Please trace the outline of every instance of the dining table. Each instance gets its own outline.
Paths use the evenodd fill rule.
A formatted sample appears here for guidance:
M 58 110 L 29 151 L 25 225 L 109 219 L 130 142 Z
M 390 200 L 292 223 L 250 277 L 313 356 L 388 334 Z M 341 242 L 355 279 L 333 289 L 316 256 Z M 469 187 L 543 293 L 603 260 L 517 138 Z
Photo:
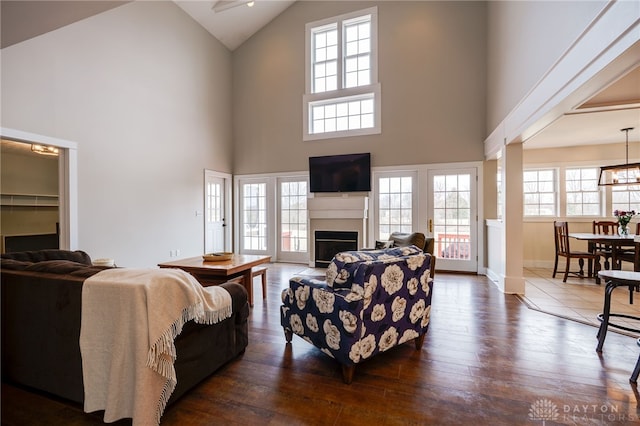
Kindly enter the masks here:
M 603 244 L 612 246 L 611 269 L 621 270 L 621 260 L 618 255 L 624 250 L 634 250 L 633 270 L 640 273 L 640 235 L 629 234 L 625 235 L 611 234 L 583 233 L 569 233 L 569 237 L 578 240 L 587 241 L 590 252 L 595 244 Z

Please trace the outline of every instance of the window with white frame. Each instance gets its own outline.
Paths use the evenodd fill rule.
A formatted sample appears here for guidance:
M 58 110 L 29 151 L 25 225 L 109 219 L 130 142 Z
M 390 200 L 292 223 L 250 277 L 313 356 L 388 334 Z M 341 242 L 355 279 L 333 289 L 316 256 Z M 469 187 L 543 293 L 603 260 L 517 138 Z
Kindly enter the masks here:
M 598 186 L 599 172 L 599 168 L 595 167 L 590 167 L 586 168 L 567 168 L 565 171 L 566 212 L 566 216 L 597 216 L 601 215 L 601 193 Z
M 640 211 L 640 185 L 627 185 L 625 186 L 611 186 L 612 196 L 612 203 L 611 210 L 607 213 L 612 216 L 615 210 L 628 211 L 633 210 L 638 214 Z
M 525 170 L 523 175 L 524 199 L 524 216 L 555 216 L 557 211 L 556 192 L 556 173 L 554 169 L 542 169 L 538 170 Z
M 412 232 L 413 226 L 413 178 L 410 176 L 395 176 L 391 177 L 380 177 L 378 180 L 378 231 L 377 239 L 382 240 L 387 240 L 392 232 L 401 232 L 408 233 Z
M 288 252 L 308 252 L 307 205 L 307 180 L 301 181 L 288 181 L 280 183 L 280 206 L 281 250 Z
M 306 93 L 304 97 L 304 140 L 309 140 L 380 133 L 380 86 L 377 80 L 377 9 L 376 7 L 328 19 L 307 24 L 306 29 Z
M 246 183 L 242 185 L 242 248 L 245 250 L 267 250 L 267 214 L 266 183 Z

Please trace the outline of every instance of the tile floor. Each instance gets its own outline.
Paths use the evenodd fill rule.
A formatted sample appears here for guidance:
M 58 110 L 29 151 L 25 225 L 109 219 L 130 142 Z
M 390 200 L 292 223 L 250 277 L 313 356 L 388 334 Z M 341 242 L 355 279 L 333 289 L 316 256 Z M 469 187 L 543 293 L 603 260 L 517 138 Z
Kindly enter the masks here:
M 556 274 L 556 279 L 552 278 L 552 269 L 525 268 L 524 274 L 526 283 L 525 296 L 519 296 L 529 308 L 594 326 L 599 327 L 600 323 L 597 319 L 597 314 L 603 311 L 604 293 L 604 283 L 597 285 L 594 279 L 584 278 L 568 277 L 566 284 L 562 282 L 562 274 Z M 619 287 L 612 292 L 611 312 L 640 316 L 640 293 L 634 293 L 634 304 L 629 304 L 629 292 L 627 288 Z M 636 321 L 616 318 L 616 323 L 634 328 L 640 328 L 640 321 Z M 609 330 L 636 337 L 640 336 L 640 334 L 609 328 Z

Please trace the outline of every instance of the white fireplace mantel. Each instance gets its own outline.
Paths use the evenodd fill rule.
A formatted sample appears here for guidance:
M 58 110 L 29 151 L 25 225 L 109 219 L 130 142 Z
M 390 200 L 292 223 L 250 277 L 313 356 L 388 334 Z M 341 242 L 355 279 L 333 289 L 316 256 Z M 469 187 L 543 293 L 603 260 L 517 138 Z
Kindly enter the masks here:
M 359 195 L 357 196 L 346 195 L 344 196 L 320 196 L 307 199 L 307 205 L 310 228 L 310 266 L 314 267 L 315 259 L 315 239 L 314 235 L 316 230 L 329 231 L 354 231 L 358 233 L 357 247 L 365 247 L 367 240 L 368 197 Z
M 347 197 L 318 197 L 310 198 L 307 200 L 309 219 L 366 219 L 368 216 L 368 197 L 364 196 L 351 196 Z

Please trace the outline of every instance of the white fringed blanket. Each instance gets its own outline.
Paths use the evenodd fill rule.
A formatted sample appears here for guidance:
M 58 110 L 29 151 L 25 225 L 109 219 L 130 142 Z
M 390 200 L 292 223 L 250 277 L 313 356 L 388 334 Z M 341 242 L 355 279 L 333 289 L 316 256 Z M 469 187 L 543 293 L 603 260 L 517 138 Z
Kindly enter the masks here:
M 112 422 L 122 418 L 133 418 L 133 425 L 157 425 L 176 384 L 174 362 L 176 358 L 175 339 L 180 333 L 184 324 L 191 320 L 204 324 L 214 324 L 231 316 L 232 302 L 230 294 L 220 286 L 203 287 L 190 274 L 178 269 L 139 269 L 120 268 L 104 270 L 87 279 L 83 284 L 80 344 L 85 395 L 84 409 L 87 413 L 105 409 L 104 422 Z

